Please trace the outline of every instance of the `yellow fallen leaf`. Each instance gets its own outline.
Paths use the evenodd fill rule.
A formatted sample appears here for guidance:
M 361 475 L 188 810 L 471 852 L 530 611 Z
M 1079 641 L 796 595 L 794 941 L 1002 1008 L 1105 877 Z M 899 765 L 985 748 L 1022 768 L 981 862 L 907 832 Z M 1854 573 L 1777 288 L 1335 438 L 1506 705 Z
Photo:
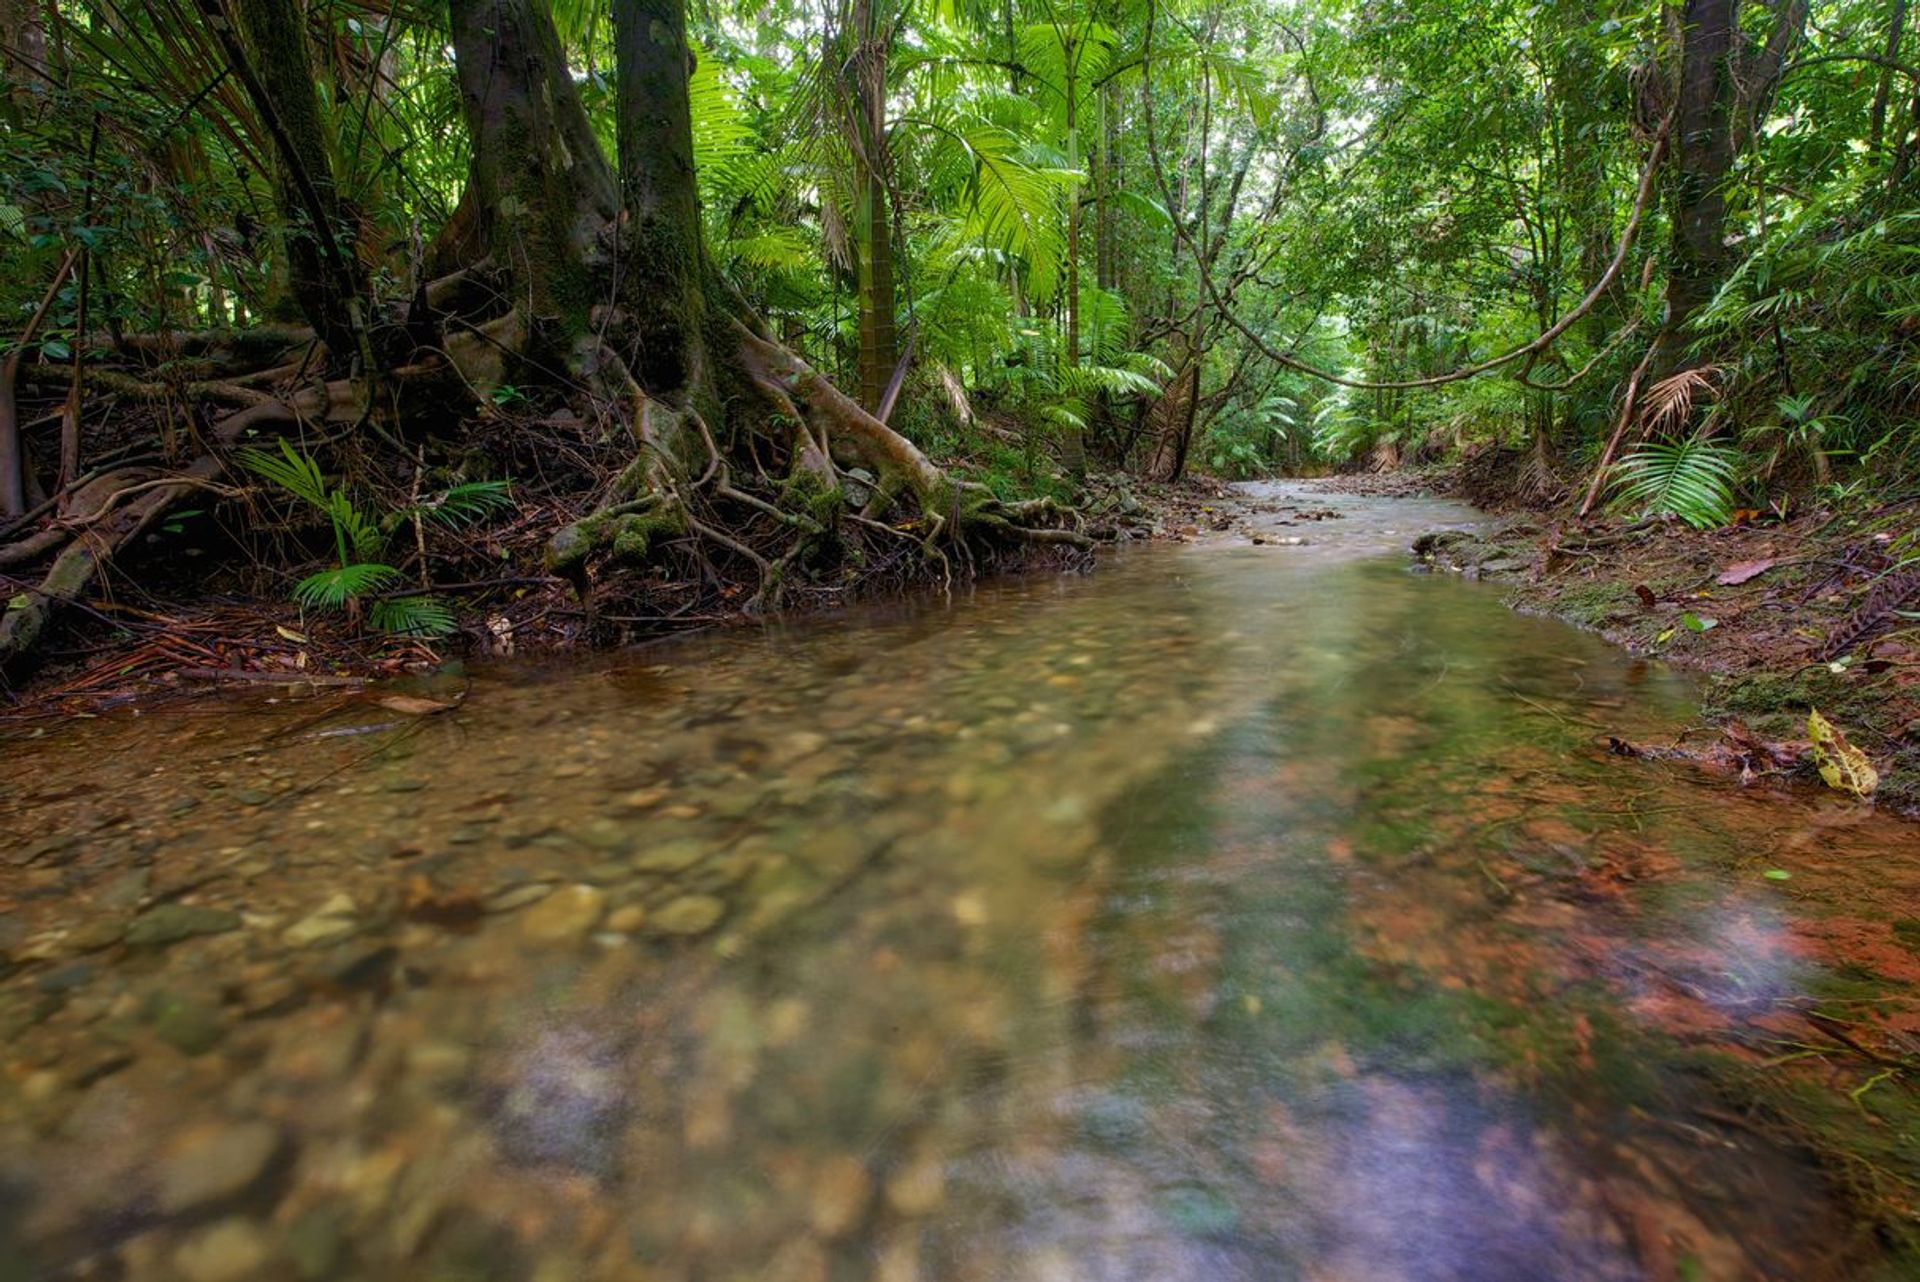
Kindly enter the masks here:
M 297 644 L 305 644 L 309 641 L 306 636 L 284 626 L 276 625 L 275 630 L 278 635 L 284 639 Z
M 1823 781 L 1831 788 L 1865 798 L 1873 793 L 1879 782 L 1877 771 L 1865 753 L 1850 743 L 1842 731 L 1815 710 L 1809 710 L 1808 729 L 1814 758 Z

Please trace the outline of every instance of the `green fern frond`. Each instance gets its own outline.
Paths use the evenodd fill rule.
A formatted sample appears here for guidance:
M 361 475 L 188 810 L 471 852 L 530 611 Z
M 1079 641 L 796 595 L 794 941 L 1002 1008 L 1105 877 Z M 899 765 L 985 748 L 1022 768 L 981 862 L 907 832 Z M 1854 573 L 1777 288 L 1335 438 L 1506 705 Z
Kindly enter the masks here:
M 512 508 L 511 482 L 503 480 L 480 480 L 460 483 L 450 487 L 408 511 L 406 515 L 417 515 L 450 527 L 458 527 Z
M 1101 392 L 1117 397 L 1132 395 L 1155 396 L 1161 391 L 1160 385 L 1145 375 L 1129 369 L 1110 366 L 1086 365 L 1061 371 L 1058 382 L 1061 390 L 1072 396 L 1085 396 Z
M 419 636 L 445 636 L 454 632 L 457 626 L 452 610 L 445 602 L 429 596 L 415 596 L 379 600 L 374 602 L 369 613 L 371 625 L 378 630 L 398 635 Z
M 257 448 L 248 448 L 240 451 L 236 457 L 243 467 L 324 512 L 330 512 L 329 491 L 318 464 L 312 457 L 297 450 L 284 438 L 279 441 L 279 455 Z
M 1670 514 L 1697 528 L 1712 528 L 1726 524 L 1732 517 L 1734 483 L 1743 457 L 1737 450 L 1696 439 L 1677 441 L 1650 441 L 1615 464 L 1615 502 L 1652 514 Z
M 337 567 L 308 576 L 296 584 L 293 593 L 295 600 L 304 608 L 330 610 L 343 608 L 349 600 L 381 590 L 399 580 L 400 572 L 392 566 L 379 563 L 357 563 Z

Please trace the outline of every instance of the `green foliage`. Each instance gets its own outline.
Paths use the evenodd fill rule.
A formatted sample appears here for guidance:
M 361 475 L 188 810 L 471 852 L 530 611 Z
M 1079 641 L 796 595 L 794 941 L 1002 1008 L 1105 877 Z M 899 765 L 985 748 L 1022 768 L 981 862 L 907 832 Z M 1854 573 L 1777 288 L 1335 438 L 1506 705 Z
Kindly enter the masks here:
M 399 571 L 390 565 L 375 563 L 359 563 L 339 566 L 308 576 L 297 583 L 293 593 L 295 600 L 305 608 L 333 611 L 343 609 L 357 599 L 390 587 L 400 579 Z
M 1230 0 L 1150 6 L 1140 0 L 831 6 L 723 1 L 688 11 L 696 57 L 688 86 L 696 173 L 712 261 L 775 331 L 843 383 L 857 366 L 863 270 L 889 251 L 896 327 L 913 341 L 919 379 L 945 378 L 982 413 L 903 403 L 897 419 L 960 455 L 991 451 L 980 421 L 1034 440 L 1086 433 L 1111 461 L 1140 460 L 1140 413 L 1198 349 L 1201 406 L 1193 458 L 1233 476 L 1349 463 L 1487 441 L 1534 443 L 1569 468 L 1592 465 L 1610 428 L 1621 385 L 1659 326 L 1672 262 L 1670 180 L 1602 304 L 1525 369 L 1428 389 L 1352 391 L 1276 366 L 1245 336 L 1361 381 L 1420 380 L 1527 342 L 1584 295 L 1618 244 L 1651 132 L 1647 86 L 1675 65 L 1679 31 L 1658 6 L 1443 0 Z M 1908 73 L 1861 58 L 1911 41 L 1872 0 L 1816 0 L 1803 39 L 1726 183 L 1728 271 L 1681 338 L 1717 371 L 1716 432 L 1741 444 L 1756 492 L 1804 489 L 1855 500 L 1920 468 L 1920 235 Z M 73 283 L 57 293 L 37 341 L 41 361 L 89 355 L 80 332 L 155 334 L 287 317 L 288 248 L 309 232 L 282 211 L 272 135 L 195 7 L 166 0 L 113 15 L 67 5 L 61 79 L 0 120 L 0 312 L 22 320 L 68 247 L 87 248 L 93 289 L 85 325 Z M 374 283 L 373 315 L 413 297 L 424 250 L 461 201 L 470 157 L 443 8 L 345 0 L 305 10 L 322 124 Z M 510 502 L 504 488 L 446 495 L 375 517 L 275 450 L 266 477 L 327 515 L 339 567 L 378 564 L 399 525 L 484 519 Z M 610 150 L 615 139 L 614 47 L 604 2 L 556 0 L 548 6 L 592 127 Z M 1729 482 L 1697 459 L 1663 472 L 1703 518 Z M 891 227 L 880 245 L 862 205 L 865 172 L 881 174 Z M 1741 32 L 1758 40 L 1787 6 L 1736 5 Z M 1663 476 L 1661 460 L 1641 455 L 1621 480 Z M 501 406 L 526 404 L 527 391 L 507 383 L 490 393 Z
M 368 620 L 375 629 L 402 635 L 437 636 L 452 633 L 457 626 L 450 607 L 429 595 L 380 596 L 402 580 L 400 569 L 383 561 L 391 531 L 409 521 L 429 521 L 450 527 L 466 525 L 513 507 L 509 482 L 490 480 L 461 482 L 377 521 L 361 511 L 343 489 L 329 486 L 316 460 L 282 439 L 277 453 L 253 447 L 238 454 L 241 465 L 329 518 L 339 564 L 299 580 L 292 596 L 305 609 L 339 612 L 372 597 Z
M 1616 502 L 1650 514 L 1672 515 L 1697 528 L 1711 528 L 1726 524 L 1732 518 L 1733 484 L 1743 460 L 1737 451 L 1699 438 L 1676 441 L 1650 441 L 1617 461 L 1613 482 Z

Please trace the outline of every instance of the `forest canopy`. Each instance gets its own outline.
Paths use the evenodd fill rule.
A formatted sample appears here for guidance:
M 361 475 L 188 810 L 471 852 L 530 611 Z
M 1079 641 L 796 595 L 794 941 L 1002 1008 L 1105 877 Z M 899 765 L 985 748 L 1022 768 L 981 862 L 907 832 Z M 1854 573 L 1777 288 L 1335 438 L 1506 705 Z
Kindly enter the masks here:
M 432 584 L 551 572 L 592 593 L 628 576 L 698 578 L 767 605 L 878 573 L 955 575 L 1006 554 L 1076 555 L 1086 545 L 1088 469 L 1174 481 L 1195 465 L 1228 478 L 1504 450 L 1526 495 L 1596 508 L 1616 498 L 1700 524 L 1812 491 L 1840 496 L 1913 471 L 1920 315 L 1920 71 L 1905 0 L 1696 0 L 1668 5 L 1372 0 L 838 0 L 734 6 L 673 0 L 153 0 L 0 0 L 0 308 L 0 564 L 12 600 L 0 626 L 0 661 L 23 653 L 120 551 L 151 543 L 183 507 L 251 547 L 270 538 L 304 606 L 372 613 L 399 632 L 451 626 Z

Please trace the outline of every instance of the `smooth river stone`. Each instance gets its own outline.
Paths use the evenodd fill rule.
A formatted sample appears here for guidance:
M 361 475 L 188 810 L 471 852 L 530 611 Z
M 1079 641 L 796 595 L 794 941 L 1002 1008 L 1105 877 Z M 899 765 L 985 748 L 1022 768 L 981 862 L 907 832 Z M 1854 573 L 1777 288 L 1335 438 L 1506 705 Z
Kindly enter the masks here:
M 157 1207 L 162 1214 L 175 1215 L 225 1201 L 244 1191 L 261 1177 L 280 1148 L 281 1136 L 275 1128 L 262 1120 L 200 1126 L 176 1141 L 162 1157 L 157 1174 Z
M 228 910 L 178 903 L 164 903 L 153 908 L 135 920 L 125 934 L 126 943 L 136 947 L 164 947 L 193 937 L 225 933 L 239 928 L 242 923 L 239 914 Z
M 527 910 L 521 919 L 521 931 L 524 937 L 536 943 L 559 944 L 577 942 L 585 937 L 599 922 L 605 911 L 605 892 L 582 883 L 562 887 Z
M 661 842 L 641 852 L 631 863 L 634 868 L 642 872 L 671 873 L 682 872 L 696 864 L 708 854 L 711 847 L 695 839 L 688 838 Z
M 654 928 L 672 934 L 687 936 L 703 934 L 717 925 L 726 912 L 725 904 L 715 897 L 702 895 L 685 895 L 668 902 L 651 918 Z
M 846 1235 L 861 1222 L 872 1196 L 872 1181 L 864 1165 L 857 1157 L 841 1155 L 826 1160 L 815 1172 L 808 1211 L 809 1221 L 817 1232 L 829 1239 Z
M 888 1179 L 885 1189 L 886 1202 L 903 1217 L 922 1217 L 932 1214 L 943 1202 L 945 1193 L 944 1166 L 937 1153 L 927 1150 L 918 1153 Z
M 220 1222 L 186 1239 L 174 1253 L 174 1267 L 187 1282 L 248 1282 L 261 1276 L 271 1254 L 269 1240 L 252 1220 L 235 1217 Z

